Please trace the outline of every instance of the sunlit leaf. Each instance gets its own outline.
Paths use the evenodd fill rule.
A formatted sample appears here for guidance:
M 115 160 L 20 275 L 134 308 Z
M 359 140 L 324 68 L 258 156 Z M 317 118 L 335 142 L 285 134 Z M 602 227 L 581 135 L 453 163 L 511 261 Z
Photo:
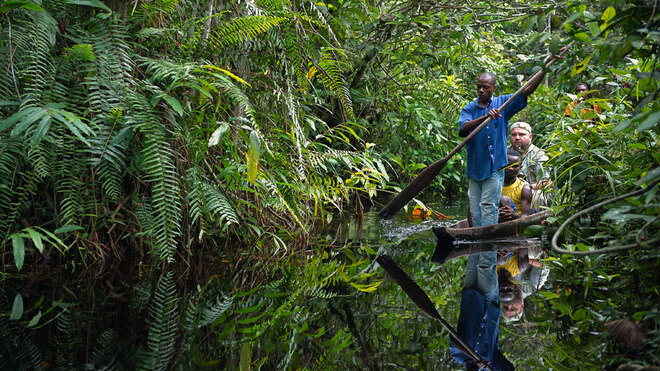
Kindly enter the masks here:
M 245 342 L 242 347 L 239 367 L 239 371 L 250 371 L 251 369 L 251 351 L 249 342 Z
M 251 85 L 241 78 L 232 73 L 232 72 L 225 69 L 220 68 L 216 66 L 210 65 L 203 66 L 220 72 L 221 72 L 226 75 L 241 83 L 251 87 Z
M 589 62 L 592 56 L 588 56 L 583 60 L 572 68 L 571 73 L 571 77 L 573 77 L 578 74 L 582 72 L 585 69 Z
M 260 155 L 260 146 L 261 148 L 260 140 L 258 135 L 254 130 L 250 134 L 250 138 L 249 149 L 246 155 L 247 161 L 247 168 L 248 180 L 253 184 L 256 180 L 258 172 L 258 166 Z
M 351 286 L 352 286 L 358 290 L 364 292 L 374 292 L 382 282 L 383 281 L 379 281 L 371 284 L 355 284 L 357 283 L 350 282 Z
M 600 29 L 598 23 L 599 22 L 589 22 L 588 25 L 592 37 L 595 37 L 599 35 L 600 33 Z
M 605 21 L 600 27 L 601 31 L 605 30 L 609 25 L 609 24 L 616 14 L 616 10 L 612 7 L 610 5 L 604 12 L 601 19 Z
M 229 127 L 228 123 L 224 122 L 221 122 L 219 127 L 213 132 L 209 139 L 208 145 L 209 147 L 217 145 L 220 141 Z

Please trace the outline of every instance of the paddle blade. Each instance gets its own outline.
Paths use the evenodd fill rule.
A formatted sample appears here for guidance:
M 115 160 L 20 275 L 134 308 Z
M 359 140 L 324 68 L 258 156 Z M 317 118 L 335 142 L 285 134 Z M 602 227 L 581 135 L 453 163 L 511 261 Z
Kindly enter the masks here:
M 437 238 L 436 248 L 432 257 L 431 256 L 431 261 L 435 263 L 444 264 L 447 260 L 450 254 L 454 249 L 453 242 L 456 240 L 447 232 L 445 227 L 433 227 L 432 229 Z
M 400 268 L 389 255 L 384 254 L 378 257 L 376 260 L 382 268 L 386 271 L 388 275 L 396 281 L 410 299 L 427 314 L 436 319 L 442 320 L 434 305 L 428 296 L 407 274 L 407 273 Z
M 389 219 L 391 218 L 433 180 L 448 161 L 448 157 L 446 157 L 428 166 L 396 196 L 379 212 L 379 216 L 384 219 Z

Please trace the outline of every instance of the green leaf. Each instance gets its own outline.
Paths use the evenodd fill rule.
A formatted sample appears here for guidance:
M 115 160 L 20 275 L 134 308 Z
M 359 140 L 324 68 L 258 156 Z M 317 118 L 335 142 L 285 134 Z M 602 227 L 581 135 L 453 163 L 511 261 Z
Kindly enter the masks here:
M 29 125 L 40 119 L 45 115 L 47 115 L 47 111 L 40 107 L 32 107 L 24 109 L 29 113 L 20 120 L 11 132 L 12 137 L 16 136 L 22 133 L 28 129 Z
M 208 145 L 209 147 L 217 145 L 222 138 L 229 127 L 228 123 L 224 122 L 221 122 L 219 127 L 213 132 L 209 139 Z
M 582 72 L 585 69 L 589 62 L 592 56 L 588 56 L 583 60 L 572 68 L 571 74 L 571 78 L 578 74 Z
M 19 320 L 22 316 L 24 312 L 24 307 L 22 297 L 19 292 L 17 293 L 14 300 L 12 307 L 12 311 L 10 316 L 9 319 L 12 320 Z
M 44 9 L 38 5 L 34 3 L 26 1 L 4 1 L 0 7 L 0 14 L 6 13 L 16 8 L 22 7 L 23 8 L 36 11 L 44 11 Z
M 639 122 L 637 127 L 637 131 L 640 132 L 650 129 L 656 126 L 660 119 L 660 105 L 650 110 L 637 115 L 628 120 L 622 122 L 617 125 L 614 130 L 614 133 L 624 130 L 634 123 Z
M 33 229 L 29 228 L 25 228 L 24 230 L 28 233 L 34 244 L 40 253 L 43 253 L 44 248 L 41 234 Z
M 601 19 L 605 21 L 603 25 L 601 25 L 601 31 L 605 29 L 610 21 L 615 17 L 616 13 L 616 11 L 614 7 L 610 6 L 604 12 L 601 18 Z
M 590 42 L 591 40 L 587 33 L 583 32 L 579 32 L 574 35 L 574 37 L 575 39 L 582 42 Z
M 641 119 L 641 123 L 637 126 L 637 131 L 640 132 L 650 129 L 658 125 L 660 121 L 660 105 L 651 110 L 646 112 L 647 114 L 643 120 Z
M 11 234 L 13 248 L 13 252 L 15 264 L 19 271 L 21 270 L 24 262 L 25 252 L 25 247 L 22 234 L 17 233 Z
M 242 347 L 239 367 L 239 371 L 250 371 L 251 369 L 251 351 L 250 347 L 249 342 L 244 342 L 243 346 Z
M 588 25 L 592 37 L 595 37 L 599 35 L 600 33 L 600 29 L 598 23 L 599 22 L 589 22 Z
M 59 234 L 66 233 L 79 230 L 83 230 L 84 229 L 82 226 L 74 225 L 65 225 L 61 227 L 56 229 L 53 233 L 55 234 Z
M 247 161 L 247 169 L 248 179 L 251 183 L 255 183 L 258 172 L 258 166 L 260 155 L 260 140 L 258 135 L 255 130 L 250 133 L 250 140 L 249 149 L 246 155 Z
M 27 327 L 32 327 L 38 324 L 39 321 L 42 315 L 42 313 L 40 310 L 32 319 L 27 325 Z
M 50 127 L 52 121 L 52 117 L 46 114 L 41 120 L 36 129 L 34 133 L 30 144 L 33 148 L 40 142 L 44 139 Z
M 179 116 L 183 116 L 184 112 L 180 102 L 177 98 L 167 95 L 163 97 L 168 103 L 179 115 Z
M 93 7 L 100 8 L 107 11 L 108 12 L 112 12 L 112 10 L 99 0 L 65 0 L 66 3 L 72 5 L 80 5 Z
M 525 229 L 524 234 L 529 235 L 540 236 L 542 235 L 544 230 L 545 230 L 545 227 L 541 225 L 530 225 Z
M 549 46 L 549 50 L 551 54 L 555 55 L 559 54 L 560 50 L 559 51 L 560 45 L 560 35 L 558 32 L 553 34 L 552 38 L 550 41 Z

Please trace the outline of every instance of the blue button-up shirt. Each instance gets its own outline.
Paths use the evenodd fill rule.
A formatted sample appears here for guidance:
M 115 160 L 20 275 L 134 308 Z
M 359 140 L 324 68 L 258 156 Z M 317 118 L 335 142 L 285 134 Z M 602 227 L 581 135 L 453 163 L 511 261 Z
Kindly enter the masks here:
M 458 326 L 457 331 L 458 335 L 480 355 L 485 360 L 490 362 L 490 365 L 493 370 L 514 370 L 514 366 L 504 356 L 499 349 L 498 341 L 499 329 L 499 319 L 501 311 L 499 304 L 488 301 L 485 296 L 481 294 L 476 290 L 470 289 L 466 289 L 462 293 Z M 464 364 L 471 358 L 455 347 L 453 343 L 450 343 L 450 351 L 454 359 L 459 363 Z
M 490 122 L 466 144 L 468 154 L 467 163 L 467 176 L 476 181 L 482 181 L 489 178 L 493 172 L 498 171 L 508 165 L 507 155 L 508 125 L 510 118 L 518 112 L 527 106 L 527 98 L 524 94 L 520 94 L 500 113 L 502 116 Z M 465 123 L 486 115 L 491 109 L 501 107 L 513 94 L 492 97 L 487 106 L 482 108 L 477 99 L 469 103 L 463 108 L 459 120 L 459 131 Z

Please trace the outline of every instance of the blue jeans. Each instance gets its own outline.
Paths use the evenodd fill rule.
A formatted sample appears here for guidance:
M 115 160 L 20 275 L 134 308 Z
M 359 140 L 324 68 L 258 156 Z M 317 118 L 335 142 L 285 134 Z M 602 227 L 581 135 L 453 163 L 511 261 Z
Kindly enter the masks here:
M 482 181 L 469 180 L 469 197 L 473 226 L 484 226 L 498 224 L 498 214 L 499 202 L 503 184 L 504 176 L 504 171 L 499 171 L 491 174 L 491 177 Z M 487 300 L 493 303 L 499 303 L 499 290 L 496 269 L 496 263 L 497 255 L 495 251 L 469 255 L 466 271 L 465 289 L 473 289 L 485 296 Z
M 469 180 L 469 196 L 470 210 L 472 217 L 472 225 L 475 227 L 492 225 L 498 223 L 498 214 L 499 202 L 502 190 L 504 177 L 504 171 L 499 171 L 491 174 L 491 177 L 481 181 Z
M 496 270 L 496 263 L 497 253 L 495 251 L 469 255 L 466 270 L 464 289 L 472 289 L 476 290 L 481 294 L 485 296 L 487 300 L 493 303 L 499 303 L 499 289 Z

